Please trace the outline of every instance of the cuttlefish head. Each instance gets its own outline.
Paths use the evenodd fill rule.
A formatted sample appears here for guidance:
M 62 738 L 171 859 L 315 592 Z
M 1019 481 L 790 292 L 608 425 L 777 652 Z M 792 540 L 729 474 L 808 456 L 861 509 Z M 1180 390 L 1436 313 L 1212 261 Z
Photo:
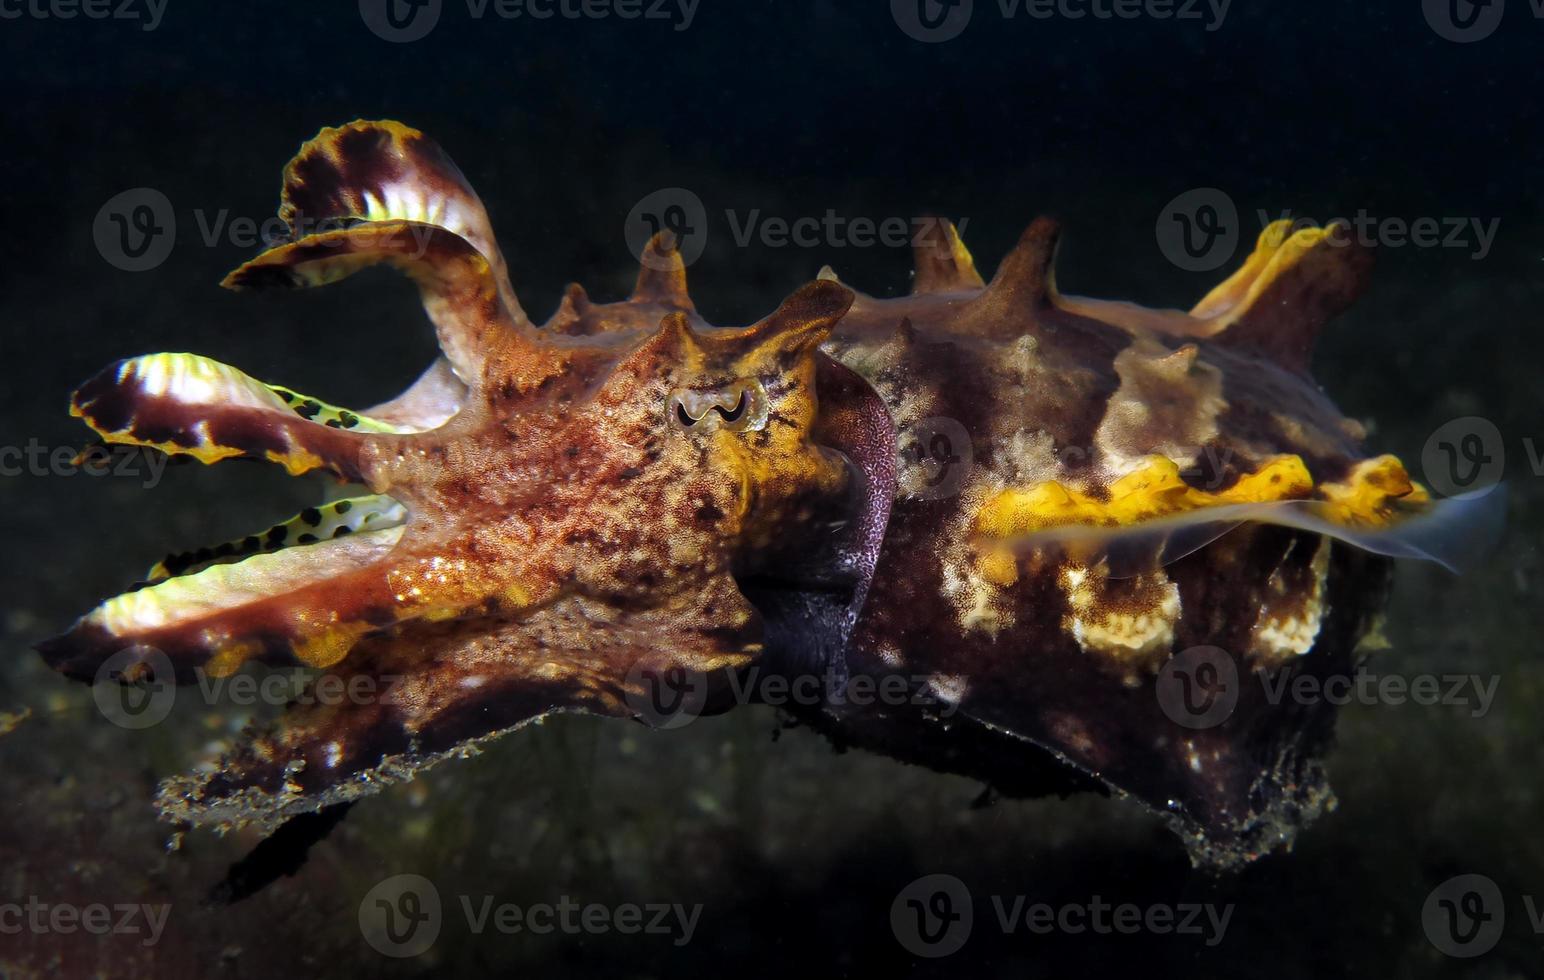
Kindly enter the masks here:
M 551 322 L 537 327 L 519 306 L 482 205 L 450 160 L 424 136 L 397 123 L 358 123 L 321 132 L 286 169 L 282 211 L 295 236 L 233 272 L 229 288 L 306 287 L 330 283 L 376 263 L 398 268 L 417 283 L 444 355 L 400 397 L 368 410 L 343 409 L 193 354 L 155 354 L 122 361 L 81 385 L 71 408 L 105 440 L 212 463 L 229 458 L 267 459 L 297 474 L 322 470 L 348 488 L 291 519 L 222 545 L 166 556 L 136 589 L 106 601 L 39 649 L 61 671 L 82 679 L 132 681 L 168 666 L 180 682 L 258 661 L 408 678 L 396 703 L 288 716 L 283 730 L 225 761 L 220 787 L 177 790 L 180 807 L 253 788 L 300 793 L 296 806 L 389 759 L 418 758 L 556 709 L 624 714 L 639 670 L 744 668 L 765 651 L 768 621 L 741 584 L 788 592 L 807 584 L 776 569 L 790 553 L 821 554 L 807 587 L 859 602 L 892 494 L 888 416 L 871 389 L 816 349 L 853 300 L 845 286 L 820 280 L 798 290 L 767 318 L 740 329 L 708 326 L 686 295 L 684 269 L 668 232 L 651 241 L 635 292 L 624 302 L 597 305 L 572 286 Z M 286 758 L 310 761 L 309 777 L 276 776 Z M 774 601 L 774 611 L 811 605 Z

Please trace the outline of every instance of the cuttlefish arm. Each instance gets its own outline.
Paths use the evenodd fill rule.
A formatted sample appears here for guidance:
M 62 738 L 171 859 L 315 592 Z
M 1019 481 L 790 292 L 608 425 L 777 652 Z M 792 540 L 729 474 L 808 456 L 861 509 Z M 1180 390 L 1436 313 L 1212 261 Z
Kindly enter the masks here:
M 425 139 L 396 124 L 358 124 L 323 132 L 286 168 L 282 212 L 298 236 L 307 226 L 350 222 L 274 248 L 232 273 L 225 285 L 238 289 L 326 284 L 378 263 L 401 269 L 417 283 L 441 344 L 447 371 L 437 366 L 378 417 L 334 406 L 195 354 L 150 354 L 115 364 L 81 386 L 70 407 L 108 443 L 144 446 L 210 463 L 237 456 L 277 462 L 293 475 L 319 469 L 349 483 L 378 483 L 381 461 L 424 449 L 414 438 L 423 427 L 439 428 L 457 416 L 466 398 L 467 379 L 479 380 L 487 354 L 519 344 L 531 328 L 522 310 L 506 301 L 499 257 L 481 205 L 439 151 L 424 151 Z M 41 649 L 50 663 L 73 676 L 88 678 L 118 649 L 156 650 L 170 658 L 182 682 L 202 667 L 225 673 L 254 658 L 326 667 L 341 659 L 357 639 L 414 615 L 398 598 L 391 579 L 411 574 L 439 545 L 399 525 L 344 529 L 347 539 L 287 542 L 301 546 L 270 553 L 268 531 L 251 536 L 244 561 L 214 564 L 109 600 Z M 450 228 L 409 219 L 447 214 L 493 258 Z M 338 192 L 339 184 L 361 176 L 393 183 Z M 351 205 L 369 203 L 374 218 L 325 209 Z M 143 656 L 117 665 L 134 677 Z M 339 148 L 351 145 L 360 157 L 339 157 Z
M 830 282 L 809 283 L 764 320 L 740 329 L 710 328 L 685 295 L 684 266 L 667 236 L 652 242 L 635 294 L 619 304 L 591 304 L 575 287 L 550 326 L 535 328 L 518 305 L 482 206 L 445 155 L 418 133 L 394 123 L 356 123 L 318 135 L 286 169 L 282 211 L 296 235 L 233 272 L 226 284 L 238 289 L 327 285 L 375 263 L 398 269 L 417 283 L 443 355 L 406 393 L 366 412 L 341 409 L 194 355 L 155 355 L 109 369 L 76 394 L 77 412 L 108 441 L 144 445 L 210 462 L 237 456 L 273 460 L 298 473 L 319 469 L 369 492 L 317 507 L 251 538 L 160 562 L 145 586 L 104 603 L 40 649 L 52 664 L 74 677 L 134 683 L 168 669 L 178 682 L 238 670 L 245 662 L 299 663 L 362 685 L 356 698 L 300 697 L 276 723 L 249 731 L 208 773 L 167 781 L 159 798 L 164 815 L 185 823 L 272 828 L 292 817 L 347 802 L 554 710 L 635 716 L 652 677 L 678 669 L 720 681 L 765 655 L 767 623 L 738 587 L 772 545 L 826 535 L 852 512 L 868 513 L 866 468 L 820 440 L 846 438 L 819 418 L 817 391 L 827 388 L 835 404 L 878 401 L 856 377 L 825 362 L 816 349 L 853 301 L 849 290 Z

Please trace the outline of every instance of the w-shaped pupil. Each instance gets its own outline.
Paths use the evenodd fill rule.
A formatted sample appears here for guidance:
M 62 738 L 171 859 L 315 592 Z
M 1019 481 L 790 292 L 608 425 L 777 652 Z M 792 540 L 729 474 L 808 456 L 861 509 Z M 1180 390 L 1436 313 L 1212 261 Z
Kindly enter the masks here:
M 738 398 L 732 409 L 726 410 L 716 404 L 714 408 L 724 421 L 733 423 L 737 421 L 744 415 L 747 408 L 747 398 L 746 393 L 743 389 L 739 394 Z

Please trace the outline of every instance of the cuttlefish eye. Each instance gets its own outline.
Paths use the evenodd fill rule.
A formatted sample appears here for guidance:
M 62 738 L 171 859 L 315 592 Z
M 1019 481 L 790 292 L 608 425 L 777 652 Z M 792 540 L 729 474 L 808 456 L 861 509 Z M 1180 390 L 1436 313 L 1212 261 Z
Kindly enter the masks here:
M 683 429 L 694 430 L 728 429 L 733 431 L 758 430 L 765 426 L 767 415 L 766 394 L 760 383 L 755 380 L 738 380 L 733 382 L 704 389 L 682 388 L 672 392 L 668 400 L 668 414 L 673 423 Z

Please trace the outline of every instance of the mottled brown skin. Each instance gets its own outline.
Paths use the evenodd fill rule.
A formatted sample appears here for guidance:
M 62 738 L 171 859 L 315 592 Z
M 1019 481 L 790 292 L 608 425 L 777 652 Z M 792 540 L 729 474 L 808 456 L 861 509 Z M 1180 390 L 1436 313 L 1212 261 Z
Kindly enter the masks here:
M 232 288 L 316 286 L 384 262 L 417 282 L 446 356 L 400 398 L 361 414 L 335 410 L 325 426 L 253 380 L 164 355 L 106 371 L 77 392 L 74 409 L 108 440 L 215 459 L 242 454 L 329 472 L 406 506 L 404 525 L 295 553 L 298 571 L 273 572 L 274 592 L 224 606 L 198 570 L 151 587 L 144 603 L 106 604 L 42 650 L 61 671 L 86 680 L 129 650 L 128 680 L 165 654 L 183 682 L 200 670 L 293 659 L 389 685 L 390 697 L 353 705 L 294 704 L 275 728 L 250 733 L 211 774 L 167 780 L 159 803 L 170 820 L 264 827 L 354 799 L 555 710 L 646 717 L 648 700 L 686 677 L 698 712 L 731 706 L 736 675 L 758 693 L 768 677 L 905 678 L 906 703 L 863 707 L 841 697 L 791 708 L 838 740 L 981 778 L 1012 794 L 1093 789 L 1131 795 L 1170 816 L 1198 862 L 1231 867 L 1287 841 L 1328 799 L 1318 759 L 1332 732 L 1331 708 L 1266 704 L 1259 685 L 1243 683 L 1238 707 L 1222 725 L 1196 732 L 1166 718 L 1154 689 L 1167 658 L 1198 643 L 1229 650 L 1241 672 L 1345 672 L 1386 586 L 1387 562 L 1285 527 L 1249 524 L 1174 562 L 1151 561 L 1128 570 L 1085 550 L 1022 543 L 984 519 L 993 495 L 1055 483 L 1099 505 L 1151 456 L 1174 462 L 1188 484 L 1216 493 L 1243 486 L 1283 455 L 1301 458 L 1316 491 L 1356 470 L 1359 435 L 1306 377 L 1312 334 L 1362 288 L 1366 256 L 1306 239 L 1271 243 L 1189 314 L 1060 296 L 1052 272 L 1056 225 L 1037 220 L 987 285 L 948 223 L 933 222 L 918 243 L 913 296 L 875 300 L 822 276 L 757 324 L 733 331 L 709 327 L 695 311 L 669 234 L 652 241 L 632 297 L 596 304 L 574 285 L 546 325 L 534 326 L 519 305 L 481 204 L 442 150 L 399 123 L 354 123 L 313 139 L 286 171 L 282 212 L 296 236 L 231 274 Z M 942 417 L 967 435 L 962 474 L 948 493 L 930 490 L 931 421 Z M 396 432 L 351 427 L 360 414 Z
M 1183 475 L 1195 485 L 1225 488 L 1273 454 L 1297 453 L 1319 481 L 1340 480 L 1358 458 L 1357 427 L 1342 418 L 1306 376 L 1305 365 L 1258 346 L 1246 311 L 1246 331 L 1209 340 L 1188 316 L 1059 297 L 1052 274 L 1056 227 L 1044 218 L 1031 226 L 990 285 L 984 285 L 946 224 L 919 243 L 914 295 L 889 301 L 860 296 L 830 341 L 834 355 L 865 373 L 896 418 L 903 471 L 927 456 L 928 418 L 953 418 L 970 435 L 974 470 L 957 494 L 934 500 L 902 492 L 895 503 L 873 585 L 846 656 L 851 673 L 961 678 L 965 694 L 950 705 L 958 715 L 986 723 L 997 743 L 946 765 L 1031 792 L 1059 788 L 1053 766 L 1027 772 L 1016 756 L 1029 742 L 1064 763 L 1062 788 L 1080 788 L 1093 779 L 1169 815 L 1199 863 L 1230 867 L 1284 843 L 1330 799 L 1319 760 L 1332 735 L 1333 707 L 1268 702 L 1261 683 L 1242 683 L 1238 706 L 1219 727 L 1190 731 L 1167 718 L 1154 691 L 1156 668 L 1169 653 L 1204 644 L 1241 654 L 1251 648 L 1250 631 L 1273 604 L 1293 604 L 1313 586 L 1306 565 L 1321 539 L 1305 532 L 1251 524 L 1154 573 L 1176 584 L 1181 612 L 1158 659 L 1138 667 L 1081 647 L 1065 626 L 1070 599 L 1059 577 L 1076 560 L 1053 552 L 1020 554 L 1018 581 L 1009 589 L 986 589 L 1005 626 L 994 630 L 961 623 L 969 598 L 950 594 L 947 572 L 973 555 L 966 522 L 981 484 L 1012 484 L 1023 469 L 1097 492 L 1112 455 L 1143 456 L 1202 414 L 1215 420 L 1189 444 L 1212 452 L 1224 465 L 1210 466 L 1204 453 Z M 1386 591 L 1388 560 L 1335 545 L 1327 578 L 1326 614 L 1311 652 L 1282 665 L 1260 665 L 1239 656 L 1238 671 L 1303 672 L 1322 677 L 1347 673 Z M 1278 308 L 1297 303 L 1279 287 L 1265 299 L 1276 329 L 1309 334 L 1352 299 L 1366 274 L 1365 255 L 1345 251 L 1311 257 L 1321 268 L 1310 306 L 1297 323 L 1283 323 Z M 981 733 L 943 724 L 897 748 L 885 723 L 837 710 L 827 728 L 924 762 L 949 755 L 949 741 L 981 741 Z M 1117 365 L 1136 355 L 1165 369 L 1136 377 L 1147 424 L 1110 426 L 1124 378 Z M 1101 601 L 1112 608 L 1144 606 L 1141 578 L 1112 579 Z M 1191 377 L 1198 367 L 1220 374 L 1221 403 L 1204 406 Z M 1010 435 L 1025 427 L 1037 433 L 1034 451 L 1016 450 Z M 1332 303 L 1320 288 L 1324 272 L 1343 285 Z

